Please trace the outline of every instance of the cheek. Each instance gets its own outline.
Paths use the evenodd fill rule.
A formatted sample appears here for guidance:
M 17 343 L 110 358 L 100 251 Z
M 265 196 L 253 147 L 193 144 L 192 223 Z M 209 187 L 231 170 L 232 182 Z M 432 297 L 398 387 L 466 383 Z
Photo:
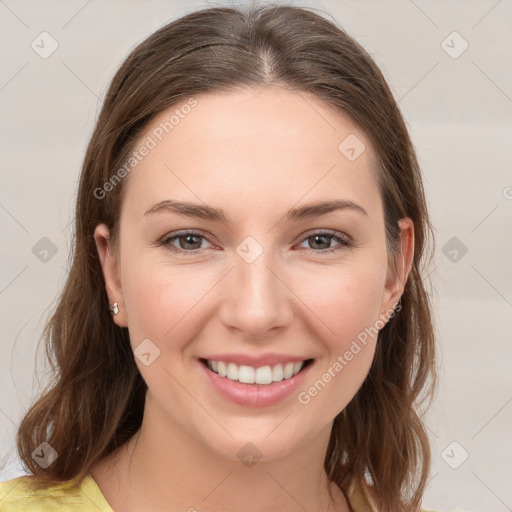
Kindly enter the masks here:
M 373 360 L 378 331 L 382 326 L 376 322 L 378 318 L 382 292 L 380 266 L 370 264 L 358 270 L 353 267 L 334 272 L 330 271 L 328 281 L 317 274 L 314 280 L 309 276 L 302 276 L 299 293 L 315 313 L 317 319 L 315 323 L 320 326 L 316 331 L 317 338 L 322 340 L 322 348 L 328 352 L 318 363 L 316 370 L 311 374 L 299 392 L 298 400 L 302 405 L 314 404 L 317 414 L 325 414 L 332 418 L 342 410 L 354 396 L 367 376 Z
M 199 281 L 192 268 L 183 266 L 174 268 L 160 264 L 145 269 L 137 267 L 136 271 L 123 280 L 123 290 L 129 321 L 130 332 L 136 333 L 136 335 L 160 340 L 167 336 L 172 336 L 173 330 L 182 333 L 184 328 L 192 323 L 196 307 L 209 289 L 208 283 L 203 280 Z
M 343 350 L 348 342 L 366 328 L 372 326 L 378 318 L 382 297 L 383 268 L 375 262 L 368 261 L 364 263 L 335 267 L 322 267 L 313 272 L 300 272 L 300 278 L 295 279 L 294 290 L 298 296 L 317 318 L 317 322 L 324 334 L 323 341 L 333 350 Z

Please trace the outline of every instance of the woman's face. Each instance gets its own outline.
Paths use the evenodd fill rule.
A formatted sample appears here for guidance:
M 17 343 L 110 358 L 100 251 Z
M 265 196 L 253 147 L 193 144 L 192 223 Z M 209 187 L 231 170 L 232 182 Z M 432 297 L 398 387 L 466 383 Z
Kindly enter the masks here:
M 113 321 L 128 327 L 137 365 L 149 389 L 145 415 L 165 429 L 166 425 L 183 430 L 218 454 L 234 460 L 244 455 L 270 460 L 326 438 L 336 415 L 349 403 L 365 379 L 374 355 L 377 331 L 384 326 L 401 294 L 402 285 L 388 270 L 382 201 L 374 177 L 368 139 L 353 125 L 315 97 L 271 87 L 201 95 L 166 110 L 156 117 L 139 141 L 139 160 L 127 179 L 120 220 L 120 237 L 117 252 L 105 251 L 106 226 L 98 226 L 95 235 L 105 275 L 110 302 L 118 302 L 120 311 Z M 309 361 L 294 378 L 284 379 L 298 369 L 301 361 Z

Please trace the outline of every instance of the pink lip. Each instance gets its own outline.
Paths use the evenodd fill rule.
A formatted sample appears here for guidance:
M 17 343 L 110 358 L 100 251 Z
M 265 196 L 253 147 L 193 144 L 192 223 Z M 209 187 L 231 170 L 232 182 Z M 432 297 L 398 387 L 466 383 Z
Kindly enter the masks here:
M 246 384 L 231 380 L 226 377 L 222 377 L 216 373 L 208 369 L 207 366 L 198 360 L 199 365 L 202 369 L 206 378 L 222 396 L 237 404 L 252 407 L 261 407 L 270 406 L 276 404 L 290 395 L 299 387 L 313 364 L 309 364 L 296 375 L 286 380 L 284 380 L 267 385 L 251 384 Z M 298 359 L 299 362 L 304 359 Z
M 217 361 L 222 361 L 227 363 L 231 362 L 237 364 L 238 366 L 243 365 L 251 366 L 255 368 L 269 365 L 270 367 L 280 363 L 285 364 L 291 362 L 298 362 L 307 360 L 309 357 L 300 357 L 283 354 L 264 354 L 256 356 L 252 356 L 245 353 L 238 354 L 234 353 L 230 354 L 226 353 L 227 354 L 217 354 L 205 356 L 202 358 Z

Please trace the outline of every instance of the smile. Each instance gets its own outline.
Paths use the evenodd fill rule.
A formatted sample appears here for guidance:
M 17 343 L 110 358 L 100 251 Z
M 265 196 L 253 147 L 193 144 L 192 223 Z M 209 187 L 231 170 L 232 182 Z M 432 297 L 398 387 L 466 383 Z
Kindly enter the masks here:
M 296 361 L 287 361 L 283 359 L 279 362 L 275 361 L 271 364 L 262 365 L 263 361 L 253 366 L 242 364 L 237 364 L 232 361 L 222 361 L 219 356 L 217 359 L 203 358 L 198 359 L 198 365 L 206 381 L 216 393 L 229 401 L 243 406 L 256 407 L 267 407 L 276 405 L 290 396 L 301 386 L 314 364 L 314 359 L 308 359 Z M 245 362 L 249 362 L 247 357 Z
M 208 359 L 201 361 L 213 372 L 232 381 L 236 381 L 247 384 L 252 384 L 267 385 L 284 380 L 287 380 L 298 374 L 305 365 L 309 364 L 312 360 L 308 360 L 295 362 L 279 363 L 272 366 L 268 365 L 262 366 L 256 368 L 248 365 L 238 365 L 232 362 L 217 361 Z

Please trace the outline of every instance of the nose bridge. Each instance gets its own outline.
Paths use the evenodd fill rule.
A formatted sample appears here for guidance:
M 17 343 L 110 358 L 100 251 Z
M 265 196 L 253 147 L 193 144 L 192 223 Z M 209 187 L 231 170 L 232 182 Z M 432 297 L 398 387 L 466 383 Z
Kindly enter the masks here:
M 282 326 L 289 322 L 293 316 L 288 289 L 283 282 L 284 278 L 280 274 L 278 259 L 274 256 L 269 248 L 264 248 L 257 242 L 250 237 L 238 246 L 237 253 L 234 258 L 234 268 L 229 277 L 230 281 L 228 293 L 224 298 L 222 320 L 226 326 L 235 327 L 245 332 L 248 336 L 257 337 L 278 326 Z

